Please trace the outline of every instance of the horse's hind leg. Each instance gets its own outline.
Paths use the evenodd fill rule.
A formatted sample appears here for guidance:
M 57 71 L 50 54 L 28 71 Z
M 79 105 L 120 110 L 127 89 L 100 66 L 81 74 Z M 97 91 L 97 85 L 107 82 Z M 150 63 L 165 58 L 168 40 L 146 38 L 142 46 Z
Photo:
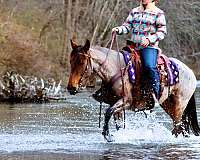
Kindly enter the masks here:
M 172 119 L 173 121 L 174 127 L 172 131 L 172 134 L 176 136 L 176 137 L 180 134 L 181 134 L 182 132 L 183 136 L 188 136 L 188 133 L 185 131 L 187 130 L 185 125 L 183 121 L 182 122 L 182 117 L 185 107 L 181 104 L 181 100 L 180 96 L 175 95 L 171 95 L 163 102 L 162 106 L 163 108 L 166 112 Z
M 124 110 L 121 108 L 120 110 L 115 110 L 115 112 L 114 112 L 113 116 L 114 116 L 115 125 L 117 130 L 119 130 L 120 128 L 122 128 L 122 125 L 118 122 L 122 120 L 122 111 Z M 116 111 L 117 111 L 117 112 Z M 116 113 L 115 113 L 116 112 Z

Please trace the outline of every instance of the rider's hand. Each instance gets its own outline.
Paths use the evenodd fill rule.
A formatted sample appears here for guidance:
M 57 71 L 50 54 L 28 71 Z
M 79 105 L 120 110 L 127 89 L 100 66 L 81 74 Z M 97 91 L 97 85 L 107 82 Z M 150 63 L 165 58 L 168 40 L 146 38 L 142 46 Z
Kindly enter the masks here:
M 141 43 L 141 44 L 143 47 L 147 47 L 150 43 L 149 39 L 145 38 L 144 38 Z
M 118 34 L 119 32 L 119 28 L 118 27 L 114 27 L 112 30 L 112 34 Z

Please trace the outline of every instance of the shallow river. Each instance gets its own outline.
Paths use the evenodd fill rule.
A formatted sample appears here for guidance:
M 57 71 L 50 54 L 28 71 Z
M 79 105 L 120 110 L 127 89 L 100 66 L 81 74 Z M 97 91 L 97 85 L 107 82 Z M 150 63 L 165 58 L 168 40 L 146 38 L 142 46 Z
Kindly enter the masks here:
M 98 124 L 99 104 L 90 97 L 91 93 L 83 92 L 76 96 L 68 96 L 67 100 L 61 103 L 41 104 L 20 104 L 10 105 L 0 104 L 0 159 L 19 160 L 23 159 L 34 160 L 38 159 L 51 160 L 59 159 L 74 160 L 113 160 L 150 159 L 154 160 L 167 159 L 200 159 L 200 137 L 196 137 L 192 135 L 188 138 L 183 138 L 182 136 L 175 138 L 171 135 L 172 123 L 170 119 L 161 108 L 156 108 L 154 112 L 145 117 L 144 113 L 140 113 L 126 112 L 126 128 L 117 132 L 114 128 L 113 120 L 111 123 L 111 131 L 114 137 L 114 142 L 108 143 L 105 141 L 101 134 L 102 129 L 98 129 Z M 198 109 L 198 118 L 200 123 L 200 90 L 197 90 L 196 95 L 196 101 Z M 105 111 L 106 106 L 102 107 Z M 101 125 L 102 128 L 103 121 Z

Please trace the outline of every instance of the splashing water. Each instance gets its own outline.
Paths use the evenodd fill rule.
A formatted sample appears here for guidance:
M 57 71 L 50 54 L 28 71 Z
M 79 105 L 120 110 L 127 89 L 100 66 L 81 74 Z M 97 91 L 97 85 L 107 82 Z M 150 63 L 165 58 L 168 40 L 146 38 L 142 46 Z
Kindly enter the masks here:
M 111 128 L 110 130 L 113 135 L 114 142 L 110 143 L 106 142 L 101 134 L 102 130 L 98 128 L 98 104 L 85 93 L 78 97 L 72 96 L 64 103 L 56 104 L 30 105 L 16 105 L 12 106 L 6 105 L 0 105 L 0 155 L 13 154 L 16 152 L 36 152 L 73 154 L 73 155 L 89 153 L 91 159 L 101 159 L 105 158 L 116 159 L 156 159 L 157 157 L 187 159 L 200 159 L 200 149 L 199 138 L 192 135 L 188 138 L 180 136 L 177 138 L 171 135 L 172 123 L 170 119 L 161 108 L 156 108 L 154 112 L 150 113 L 147 113 L 147 119 L 143 112 L 134 113 L 130 111 L 126 112 L 126 128 L 116 131 L 113 118 L 110 123 Z M 199 110 L 198 108 L 198 119 L 200 119 Z M 197 99 L 200 97 L 197 91 Z M 84 156 L 85 160 L 89 158 Z M 101 127 L 103 124 L 102 120 Z

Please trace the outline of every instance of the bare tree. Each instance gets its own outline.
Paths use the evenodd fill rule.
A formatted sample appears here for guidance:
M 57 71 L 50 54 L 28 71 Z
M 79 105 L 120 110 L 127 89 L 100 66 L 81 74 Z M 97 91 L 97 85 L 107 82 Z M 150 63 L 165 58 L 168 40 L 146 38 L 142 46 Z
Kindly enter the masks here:
M 110 39 L 111 31 L 114 26 L 121 25 L 128 15 L 129 11 L 140 3 L 136 0 L 97 0 L 45 0 L 23 1 L 23 3 L 19 0 L 6 0 L 8 1 L 0 0 L 0 9 L 1 13 L 0 18 L 5 19 L 4 17 L 9 17 L 9 22 L 15 21 L 24 27 L 29 19 L 25 16 L 30 14 L 33 19 L 38 19 L 36 26 L 34 26 L 34 22 L 27 27 L 32 34 L 31 25 L 35 28 L 33 35 L 38 35 L 39 39 L 38 42 L 45 51 L 45 53 L 52 61 L 52 66 L 56 64 L 60 65 L 67 72 L 69 68 L 67 67 L 69 63 L 68 58 L 71 48 L 69 40 L 73 38 L 80 43 L 84 43 L 86 39 L 90 39 L 93 45 L 100 45 L 104 46 Z M 165 11 L 167 22 L 168 34 L 165 39 L 161 41 L 160 46 L 165 54 L 169 56 L 177 57 L 185 62 L 189 63 L 192 67 L 192 62 L 197 63 L 199 61 L 187 61 L 188 57 L 194 57 L 190 59 L 196 59 L 197 55 L 200 51 L 200 0 L 160 0 L 158 6 Z M 130 35 L 119 36 L 118 40 L 120 48 L 125 45 L 126 39 L 128 39 Z M 56 75 L 61 75 L 61 70 L 56 68 L 54 71 Z M 1 36 L 1 29 L 4 26 L 8 24 L 1 20 L 0 35 Z M 5 54 L 5 51 L 1 52 Z

